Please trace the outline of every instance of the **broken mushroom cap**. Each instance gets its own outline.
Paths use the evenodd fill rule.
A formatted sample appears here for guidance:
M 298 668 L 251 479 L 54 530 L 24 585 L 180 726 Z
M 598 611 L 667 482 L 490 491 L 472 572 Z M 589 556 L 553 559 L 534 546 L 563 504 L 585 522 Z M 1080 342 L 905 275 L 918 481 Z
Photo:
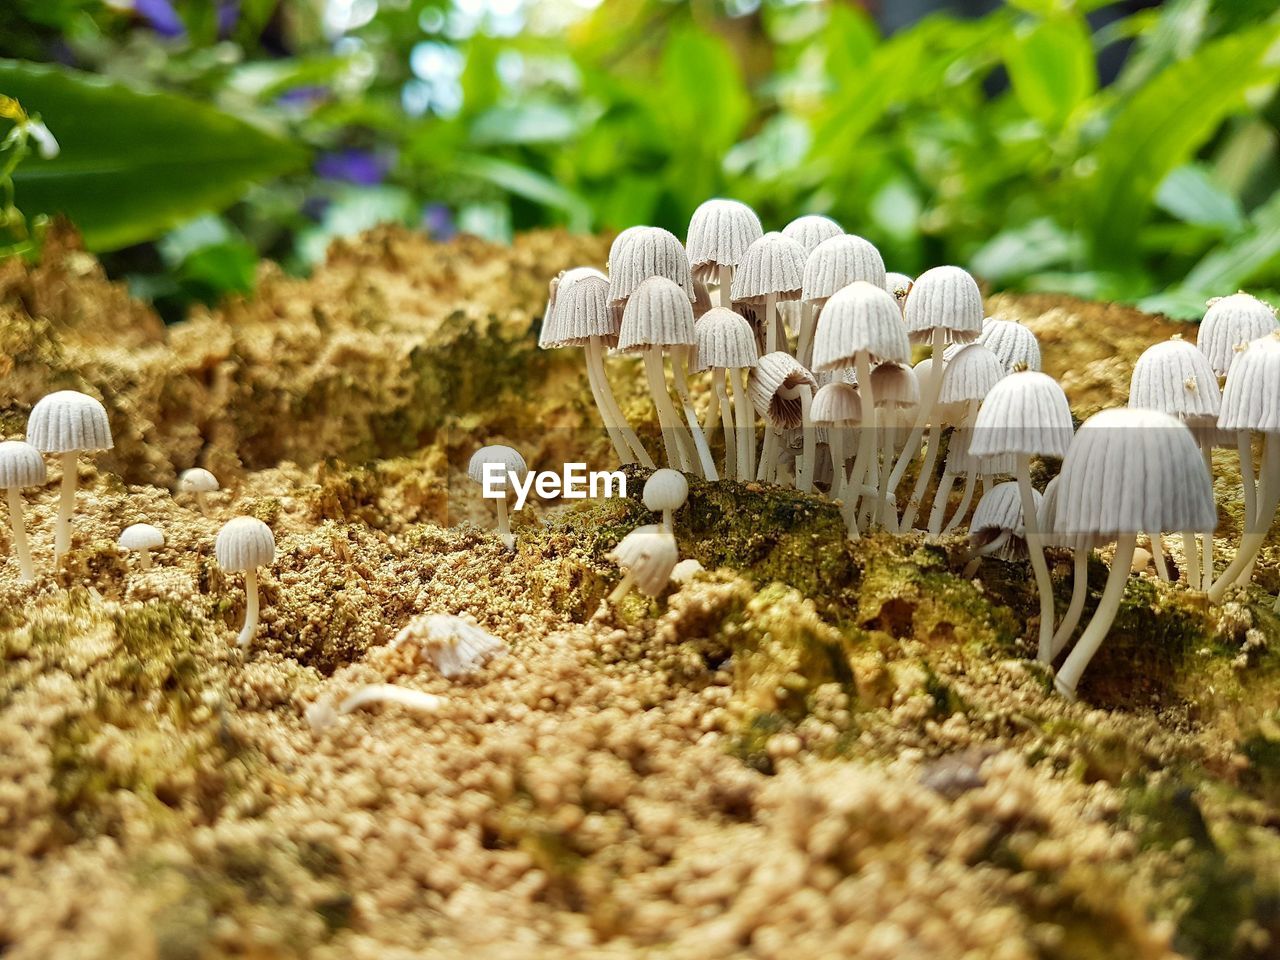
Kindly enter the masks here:
M 1216 375 L 1207 357 L 1189 342 L 1177 338 L 1150 346 L 1136 361 L 1131 378 L 1128 406 L 1132 408 L 1157 410 L 1177 417 L 1194 428 L 1215 425 L 1220 412 L 1221 396 Z
M 995 318 L 986 318 L 978 342 L 993 352 L 1008 373 L 1018 369 L 1041 370 L 1042 363 L 1039 343 L 1034 333 L 1022 323 Z
M 687 500 L 689 489 L 685 476 L 677 470 L 662 468 L 657 470 L 646 480 L 643 490 L 643 503 L 648 510 L 655 512 L 673 511 L 679 509 Z
M 821 305 L 842 289 L 856 281 L 866 281 L 884 289 L 886 276 L 882 257 L 874 245 L 859 236 L 843 234 L 823 241 L 813 250 L 804 266 L 801 297 L 805 302 Z
M 857 389 L 849 384 L 841 382 L 832 382 L 822 386 L 815 392 L 811 403 L 810 418 L 815 425 L 845 425 L 861 422 L 861 399 Z
M 275 555 L 275 540 L 270 527 L 259 519 L 247 516 L 239 516 L 231 519 L 220 529 L 215 542 L 215 556 L 220 567 L 228 572 L 249 571 L 271 563 Z
M 1048 375 L 1034 371 L 1021 371 L 1006 376 L 993 386 L 981 405 L 974 426 L 973 437 L 969 451 L 974 456 L 987 457 L 1005 454 L 1063 456 L 1072 442 L 1073 423 L 1067 399 L 1060 385 Z
M 982 333 L 984 314 L 982 295 L 975 280 L 967 271 L 955 266 L 939 266 L 926 271 L 915 280 L 907 297 L 904 316 L 909 335 L 913 342 L 930 342 L 935 330 L 942 330 L 948 343 L 967 343 L 977 339 Z
M 994 353 L 977 343 L 961 346 L 957 352 L 946 359 L 939 400 L 940 404 L 951 404 L 983 399 L 1006 374 L 1006 370 Z
M 18 440 L 0 441 L 0 489 L 16 489 L 44 485 L 47 480 L 46 464 L 40 451 L 31 444 Z
M 843 234 L 841 226 L 830 218 L 819 215 L 804 215 L 792 220 L 781 231 L 784 236 L 797 242 L 811 255 L 818 245 L 824 241 Z
M 678 560 L 678 550 L 675 538 L 659 525 L 647 525 L 637 528 L 624 536 L 606 556 L 617 564 L 622 573 L 632 576 L 635 588 L 647 596 L 654 597 L 661 593 L 670 581 L 671 574 Z
M 917 408 L 920 400 L 920 384 L 915 372 L 911 367 L 901 363 L 881 363 L 872 370 L 871 379 L 874 403 L 877 408 L 890 407 L 901 409 Z
M 719 307 L 710 310 L 695 322 L 695 332 L 697 347 L 697 371 L 713 368 L 745 368 L 754 367 L 758 360 L 758 351 L 754 332 L 749 322 L 741 315 L 727 308 Z
M 687 255 L 694 276 L 705 281 L 713 278 L 719 267 L 737 267 L 751 244 L 760 238 L 763 232 L 758 216 L 749 206 L 735 200 L 716 198 L 703 202 L 694 212 L 690 221 L 687 237 Z
M 189 468 L 180 474 L 178 480 L 178 491 L 186 493 L 205 493 L 218 491 L 220 487 L 217 478 L 208 470 L 201 468 Z
M 554 304 L 544 322 L 539 345 L 544 348 L 585 345 L 594 336 L 600 336 L 608 347 L 616 342 L 618 326 L 613 313 L 608 306 L 608 281 L 602 276 L 581 276 L 574 283 L 560 286 Z
M 627 302 L 623 314 L 617 347 L 621 352 L 634 352 L 657 346 L 692 345 L 697 343 L 692 305 L 678 284 L 663 276 L 651 276 L 638 286 Z
M 609 305 L 616 309 L 624 305 L 646 280 L 655 277 L 664 278 L 678 286 L 689 304 L 693 303 L 695 296 L 689 262 L 683 246 L 673 234 L 659 227 L 645 227 L 629 237 L 614 257 L 611 252 L 608 299 Z
M 996 485 L 986 491 L 975 508 L 969 527 L 969 535 L 972 546 L 979 548 L 991 543 L 1004 532 L 1010 534 L 1010 539 L 1002 546 L 994 551 L 993 556 L 1006 561 L 1016 561 L 1026 558 L 1025 536 L 1026 531 L 1019 488 L 1017 481 L 1007 481 Z M 1039 491 L 1033 491 L 1033 498 L 1039 511 L 1042 504 L 1042 497 Z
M 468 467 L 468 477 L 476 483 L 484 484 L 485 464 L 499 464 L 504 468 L 500 486 L 507 490 L 510 483 L 510 474 L 514 473 L 517 480 L 522 480 L 527 473 L 527 465 L 520 453 L 510 446 L 500 445 L 488 445 L 477 450 L 471 457 Z
M 395 648 L 407 643 L 415 644 L 447 680 L 473 673 L 489 659 L 503 655 L 508 648 L 501 640 L 472 621 L 458 616 L 443 614 L 424 614 L 413 618 L 393 639 L 390 647 Z
M 125 551 L 146 551 L 163 548 L 165 541 L 163 533 L 158 527 L 144 523 L 129 525 L 121 533 L 118 539 L 118 546 Z
M 799 386 L 817 387 L 817 382 L 812 373 L 787 353 L 779 351 L 762 356 L 752 374 L 748 390 L 757 413 L 771 425 L 780 429 L 793 429 L 802 426 L 803 420 L 802 402 L 798 397 L 789 395 Z
M 813 348 L 813 363 L 818 370 L 825 371 L 853 365 L 858 354 L 866 353 L 872 363 L 887 362 L 904 363 L 910 360 L 910 346 L 901 314 L 891 295 L 880 286 L 858 279 L 840 290 L 828 300 L 819 317 Z
M 1175 418 L 1158 411 L 1127 408 L 1106 410 L 1090 418 L 1076 435 L 1064 459 L 1056 497 L 1056 530 L 1066 535 L 1087 535 L 1113 539 L 1121 535 L 1153 531 L 1213 532 L 1218 522 L 1211 481 L 1195 439 L 1185 424 Z
M 109 421 L 104 407 L 100 401 L 80 392 L 65 390 L 47 395 L 38 401 L 31 411 L 27 426 L 27 441 L 38 450 L 47 453 L 68 453 L 78 451 L 93 451 L 111 449 L 113 444 Z
M 1220 377 L 1227 374 L 1241 346 L 1270 334 L 1280 326 L 1275 309 L 1266 303 L 1243 292 L 1211 301 L 1198 330 L 1197 347 L 1207 357 L 1214 372 Z
M 787 238 L 780 233 L 767 233 L 750 245 L 733 275 L 731 293 L 732 301 L 754 304 L 763 303 L 768 295 L 773 295 L 779 300 L 796 299 L 800 296 L 807 252 L 798 242 Z

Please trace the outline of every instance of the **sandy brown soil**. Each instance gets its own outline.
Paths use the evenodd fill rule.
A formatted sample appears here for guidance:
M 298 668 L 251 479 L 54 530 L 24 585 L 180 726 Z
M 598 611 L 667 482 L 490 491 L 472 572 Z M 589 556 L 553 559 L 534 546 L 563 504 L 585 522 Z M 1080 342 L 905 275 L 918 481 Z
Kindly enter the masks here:
M 515 555 L 504 552 L 462 470 L 479 444 L 511 441 L 533 462 L 607 461 L 605 442 L 587 429 L 591 404 L 577 353 L 539 354 L 535 335 L 547 278 L 564 266 L 602 261 L 605 240 L 538 233 L 500 250 L 469 239 L 440 247 L 391 229 L 338 248 L 309 281 L 265 271 L 257 296 L 166 329 L 63 236 L 40 267 L 0 264 L 0 426 L 19 436 L 32 403 L 51 388 L 83 388 L 107 403 L 117 448 L 83 464 L 73 552 L 51 565 L 57 472 L 26 501 L 40 579 L 21 585 L 7 547 L 0 575 L 0 955 L 17 960 L 116 958 L 692 957 L 1049 958 L 1280 957 L 1280 626 L 1264 590 L 1278 586 L 1275 547 L 1260 567 L 1257 587 L 1216 611 L 1182 587 L 1135 575 L 1112 637 L 1085 678 L 1081 704 L 1062 703 L 1033 662 L 1036 600 L 1022 565 L 987 562 L 973 581 L 962 580 L 963 542 L 876 537 L 850 544 L 830 503 L 770 487 L 695 484 L 676 524 L 681 549 L 710 572 L 650 603 L 633 596 L 615 613 L 598 606 L 618 576 L 604 556 L 623 532 L 653 519 L 636 500 L 525 512 Z M 1124 399 L 1132 359 L 1174 327 L 1141 313 L 1058 298 L 994 296 L 990 309 L 1033 326 L 1080 416 Z M 510 648 L 469 679 L 449 681 L 388 641 L 421 612 L 469 614 Z M 267 520 L 278 539 L 257 642 L 245 653 L 233 643 L 244 606 L 243 577 L 218 570 L 211 545 L 220 522 L 242 512 Z M 307 707 L 379 681 L 444 697 L 433 715 L 391 707 L 357 711 L 318 735 L 306 724 Z M 121 527 L 140 520 L 163 527 L 168 543 L 146 572 L 115 548 Z M 223 479 L 208 517 L 170 489 L 178 471 L 199 463 Z M 613 365 L 633 421 L 652 421 L 636 377 Z M 1226 462 L 1218 497 L 1232 502 Z M 1092 604 L 1106 572 L 1094 564 Z

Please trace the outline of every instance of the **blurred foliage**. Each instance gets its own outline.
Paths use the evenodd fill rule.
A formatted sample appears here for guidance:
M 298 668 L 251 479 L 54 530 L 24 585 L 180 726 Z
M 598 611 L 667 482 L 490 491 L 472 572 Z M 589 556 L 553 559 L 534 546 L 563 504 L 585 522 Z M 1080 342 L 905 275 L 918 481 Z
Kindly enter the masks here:
M 1096 0 L 1013 0 L 980 19 L 933 15 L 886 38 L 857 5 L 782 0 L 607 0 L 593 8 L 587 0 L 112 0 L 6 0 L 0 24 L 0 89 L 42 117 L 64 148 L 55 160 L 26 157 L 11 178 L 18 208 L 30 217 L 68 211 L 111 266 L 169 311 L 251 286 L 256 257 L 268 254 L 299 270 L 321 257 L 330 237 L 390 219 L 446 235 L 457 228 L 496 237 L 546 223 L 587 231 L 656 222 L 682 235 L 693 207 L 711 195 L 731 195 L 754 205 L 771 228 L 802 212 L 824 212 L 879 244 L 891 269 L 911 273 L 942 261 L 965 264 L 997 286 L 1064 290 L 1196 317 L 1209 295 L 1280 288 L 1280 98 L 1280 17 L 1272 0 L 1174 0 L 1144 11 Z M 1119 48 L 1123 65 L 1112 79 L 1099 66 Z

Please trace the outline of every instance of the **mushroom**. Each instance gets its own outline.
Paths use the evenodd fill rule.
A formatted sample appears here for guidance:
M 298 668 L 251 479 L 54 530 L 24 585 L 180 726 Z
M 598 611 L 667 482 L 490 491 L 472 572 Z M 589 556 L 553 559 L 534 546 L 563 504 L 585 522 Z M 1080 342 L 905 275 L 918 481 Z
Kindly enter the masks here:
M 43 485 L 47 479 L 46 465 L 39 450 L 24 441 L 11 440 L 0 443 L 0 483 L 7 491 L 9 515 L 14 550 L 19 566 L 21 581 L 31 581 L 35 578 L 34 568 L 26 535 L 21 492 L 23 488 Z
M 193 494 L 201 512 L 205 517 L 209 517 L 207 494 L 218 491 L 220 487 L 218 480 L 210 471 L 202 468 L 190 468 L 182 472 L 178 479 L 178 488 L 180 492 Z
M 691 582 L 700 575 L 706 572 L 704 566 L 697 560 L 693 558 L 687 558 L 676 563 L 672 570 L 670 577 L 671 582 L 681 585 Z
M 880 285 L 858 279 L 839 291 L 827 301 L 818 322 L 813 351 L 814 365 L 820 372 L 854 367 L 859 386 L 862 414 L 858 448 L 849 487 L 856 492 L 865 484 L 878 490 L 879 477 L 873 462 L 877 453 L 876 414 L 871 368 L 874 363 L 907 363 L 910 358 L 910 346 L 901 314 L 892 296 Z M 858 536 L 856 505 L 849 504 L 855 520 L 850 536 Z
M 330 700 L 317 701 L 306 710 L 305 715 L 312 732 L 318 734 L 330 728 L 339 716 L 346 715 L 363 706 L 374 704 L 395 704 L 417 712 L 433 713 L 446 703 L 444 698 L 423 692 L 383 683 L 363 685 L 347 697 L 335 708 Z
M 921 381 L 922 400 L 913 429 L 891 474 L 887 495 L 893 496 L 908 466 L 918 453 L 926 424 L 931 426 L 926 458 L 906 512 L 914 519 L 914 505 L 918 506 L 931 475 L 939 446 L 941 426 L 936 410 L 944 371 L 943 354 L 947 344 L 972 342 L 981 335 L 984 315 L 982 296 L 974 279 L 963 269 L 953 266 L 939 266 L 926 271 L 912 284 L 903 314 L 912 343 L 931 343 L 931 361 L 928 383 Z M 912 523 L 904 517 L 901 527 L 908 530 Z
M 1026 539 L 1040 600 L 1039 660 L 1050 663 L 1055 612 L 1052 581 L 1039 536 L 1035 492 L 1031 484 L 1029 467 L 1031 455 L 1062 457 L 1072 442 L 1073 423 L 1067 399 L 1060 386 L 1052 377 L 1037 371 L 1019 371 L 1004 377 L 990 391 L 978 411 L 969 451 L 973 456 L 986 457 L 1010 454 L 1016 457 L 1016 472 L 1026 525 Z
M 540 346 L 547 349 L 571 346 L 584 348 L 589 386 L 599 415 L 620 462 L 624 464 L 639 462 L 652 470 L 654 463 L 638 437 L 626 421 L 610 385 L 604 366 L 605 348 L 616 345 L 620 323 L 608 304 L 609 281 L 602 274 L 590 268 L 578 268 L 562 274 L 551 299 L 540 337 Z
M 717 399 L 709 413 L 708 425 L 713 424 L 715 411 L 719 407 L 725 443 L 725 476 L 748 479 L 751 473 L 751 463 L 754 452 L 754 425 L 746 383 L 745 371 L 754 368 L 758 361 L 757 345 L 749 322 L 739 314 L 722 307 L 711 310 L 695 323 L 697 370 L 711 369 L 713 386 Z M 725 385 L 727 375 L 732 382 L 736 415 L 736 428 Z
M 390 645 L 394 649 L 411 642 L 426 656 L 446 679 L 453 679 L 473 673 L 488 660 L 503 655 L 507 649 L 503 641 L 482 628 L 472 620 L 445 614 L 425 614 L 413 618 L 396 636 Z
M 71 518 L 74 511 L 77 478 L 77 457 L 79 453 L 112 449 L 113 443 L 109 422 L 103 404 L 91 396 L 74 391 L 58 391 L 42 398 L 31 410 L 27 427 L 27 442 L 42 452 L 59 454 L 62 466 L 61 496 L 55 530 L 55 563 L 70 548 Z
M 804 215 L 794 219 L 783 228 L 782 235 L 801 244 L 810 256 L 822 241 L 844 234 L 840 225 L 829 217 L 818 215 Z
M 508 550 L 514 550 L 515 538 L 511 531 L 506 501 L 514 484 L 523 481 L 528 471 L 526 463 L 518 451 L 506 445 L 490 445 L 481 448 L 474 453 L 469 462 L 468 475 L 471 480 L 482 485 L 482 495 L 495 501 L 499 536 Z
M 1176 417 L 1191 428 L 1199 443 L 1207 472 L 1212 472 L 1211 453 L 1221 406 L 1221 397 L 1215 373 L 1207 357 L 1189 342 L 1176 337 L 1147 349 L 1137 360 L 1131 378 L 1128 405 L 1133 408 L 1157 410 Z M 1212 584 L 1212 535 L 1204 537 L 1203 562 L 1193 534 L 1185 533 L 1184 546 L 1188 564 L 1188 579 L 1193 588 L 1208 590 Z M 1160 531 L 1150 531 L 1158 576 L 1167 580 L 1168 574 L 1160 548 Z
M 876 485 L 881 492 L 888 490 L 888 477 L 902 439 L 904 428 L 909 426 L 920 401 L 919 379 L 913 369 L 905 364 L 883 363 L 873 369 L 871 377 L 879 434 L 881 439 L 881 473 Z M 896 507 L 892 500 L 883 498 L 879 501 L 882 507 L 879 522 L 896 530 Z
M 813 391 L 817 385 L 815 377 L 794 358 L 783 352 L 773 352 L 760 358 L 749 385 L 750 396 L 757 412 L 765 422 L 766 435 L 756 476 L 756 480 L 776 482 L 780 436 L 780 431 L 799 428 L 806 424 Z M 812 457 L 807 457 L 807 470 L 812 471 Z M 805 479 L 797 476 L 797 486 Z
M 991 556 L 1011 562 L 1020 560 L 1026 557 L 1025 526 L 1020 490 L 1016 481 L 1008 481 L 994 486 L 985 493 L 976 507 L 969 526 L 969 538 L 971 546 L 970 559 L 962 573 L 967 579 L 976 573 L 982 557 Z M 1042 501 L 1038 490 L 1034 495 L 1038 507 Z
M 643 502 L 650 511 L 662 513 L 662 527 L 668 533 L 673 533 L 673 513 L 686 503 L 688 495 L 688 483 L 683 474 L 671 469 L 659 469 L 654 472 L 645 483 L 643 491 Z
M 1222 396 L 1218 428 L 1243 434 L 1261 433 L 1264 438 L 1262 465 L 1258 473 L 1257 507 L 1251 514 L 1247 513 L 1239 546 L 1233 560 L 1212 585 L 1208 593 L 1210 602 L 1219 603 L 1232 585 L 1245 580 L 1265 540 L 1280 502 L 1280 406 L 1274 400 L 1280 393 L 1280 329 L 1251 343 L 1231 363 Z
M 735 304 L 746 304 L 756 307 L 763 305 L 763 316 L 765 351 L 771 353 L 779 349 L 778 338 L 779 319 L 777 307 L 778 300 L 791 300 L 800 298 L 807 253 L 802 245 L 778 233 L 768 233 L 752 243 L 732 278 L 732 298 Z M 786 349 L 785 337 L 781 347 Z
M 646 525 L 631 531 L 605 556 L 617 563 L 624 577 L 608 597 L 609 602 L 618 605 L 633 588 L 650 597 L 656 597 L 667 585 L 678 559 L 678 550 L 674 536 L 667 532 L 659 525 Z
M 1041 353 L 1038 340 L 1033 332 L 1022 323 L 995 318 L 986 318 L 978 342 L 995 354 L 1007 372 L 1011 373 L 1018 369 L 1041 370 Z
M 1073 555 L 1072 592 L 1068 607 L 1056 629 L 1051 644 L 1051 659 L 1056 659 L 1074 631 L 1079 622 L 1087 596 L 1088 576 L 1088 558 L 1094 548 L 1101 545 L 1098 538 L 1085 535 L 1069 536 L 1060 532 L 1060 526 L 1057 516 L 1057 495 L 1060 474 L 1051 479 L 1046 486 L 1041 502 L 1039 514 L 1039 527 L 1043 543 L 1047 546 L 1054 546 L 1071 550 Z
M 823 241 L 813 250 L 805 264 L 801 294 L 802 316 L 796 357 L 807 365 L 812 363 L 813 336 L 819 313 L 828 300 L 840 290 L 856 281 L 861 280 L 883 287 L 885 283 L 885 273 L 883 260 L 877 248 L 867 240 L 853 235 L 842 235 Z
M 244 649 L 252 640 L 258 624 L 259 605 L 257 579 L 257 568 L 271 563 L 275 555 L 275 542 L 271 529 L 261 520 L 246 515 L 231 518 L 220 530 L 215 541 L 215 556 L 220 567 L 227 572 L 243 572 L 245 576 L 246 604 L 245 621 L 236 641 Z
M 1211 480 L 1191 431 L 1181 421 L 1158 411 L 1122 409 L 1104 411 L 1089 419 L 1076 435 L 1064 460 L 1057 493 L 1056 520 L 1061 533 L 1115 539 L 1117 545 L 1107 582 L 1093 617 L 1055 677 L 1055 690 L 1073 700 L 1080 677 L 1107 635 L 1121 603 L 1138 533 L 1147 530 L 1210 532 L 1217 522 Z
M 719 307 L 731 307 L 732 276 L 750 245 L 761 237 L 763 232 L 758 217 L 749 206 L 734 200 L 715 198 L 703 202 L 694 212 L 690 221 L 687 237 L 688 259 L 694 276 L 707 283 L 716 280 L 719 285 Z
M 151 566 L 150 551 L 162 548 L 166 542 L 163 533 L 159 528 L 149 524 L 141 523 L 128 526 L 121 533 L 118 540 L 118 547 L 127 552 L 139 552 L 139 568 L 147 571 Z
M 816 426 L 826 426 L 833 469 L 833 479 L 829 495 L 834 499 L 842 499 L 848 508 L 850 500 L 857 500 L 856 496 L 851 497 L 846 489 L 848 481 L 844 443 L 845 428 L 861 423 L 861 401 L 857 388 L 841 381 L 834 381 L 821 386 L 813 396 L 810 411 L 810 420 Z M 846 526 L 852 524 L 846 512 Z

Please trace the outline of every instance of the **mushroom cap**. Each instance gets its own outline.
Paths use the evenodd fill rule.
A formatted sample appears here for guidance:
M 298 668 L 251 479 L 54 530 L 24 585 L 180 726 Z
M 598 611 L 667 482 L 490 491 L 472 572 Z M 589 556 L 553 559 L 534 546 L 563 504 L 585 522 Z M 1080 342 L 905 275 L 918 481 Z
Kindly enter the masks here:
M 39 450 L 46 453 L 63 453 L 112 449 L 113 443 L 109 422 L 104 406 L 97 399 L 76 391 L 65 390 L 48 394 L 37 402 L 31 411 L 27 427 L 27 441 Z
M 646 480 L 643 490 L 643 501 L 646 508 L 656 512 L 679 509 L 686 502 L 689 490 L 687 481 L 683 474 L 676 470 L 668 468 L 659 468 Z
M 978 342 L 993 352 L 1008 372 L 1013 372 L 1017 367 L 1038 371 L 1042 369 L 1041 353 L 1038 340 L 1033 332 L 1022 323 L 995 318 L 986 318 Z
M 894 295 L 897 302 L 902 306 L 914 282 L 912 278 L 908 275 L 896 272 L 885 272 L 885 287 L 887 291 Z
M 843 230 L 837 222 L 828 217 L 819 215 L 805 215 L 796 218 L 786 225 L 781 232 L 784 236 L 797 242 L 811 255 L 819 244 L 826 240 L 843 234 Z
M 798 387 L 807 386 L 811 389 L 816 388 L 817 384 L 813 374 L 789 354 L 779 351 L 761 357 L 751 376 L 748 391 L 758 414 L 774 427 L 788 429 L 800 427 L 803 423 L 803 410 L 799 396 L 785 396 Z
M 1068 535 L 1058 531 L 1057 494 L 1059 487 L 1060 474 L 1049 480 L 1044 491 L 1039 512 L 1040 538 L 1045 545 L 1075 550 L 1090 550 L 1105 543 L 1107 539 L 1093 535 Z
M 975 280 L 967 271 L 955 266 L 939 266 L 926 271 L 915 280 L 906 299 L 904 317 L 911 339 L 915 342 L 928 342 L 936 329 L 943 329 L 947 343 L 967 343 L 977 339 L 982 332 L 984 313 L 982 295 Z
M 970 534 L 993 531 L 1008 531 L 1020 538 L 1025 536 L 1025 524 L 1019 487 L 1017 481 L 1006 481 L 992 487 L 985 492 L 975 508 L 969 527 Z M 1039 511 L 1043 498 L 1039 491 L 1033 490 L 1033 499 Z
M 572 336 L 564 338 L 561 333 L 564 328 L 564 317 L 573 315 L 571 310 L 569 314 L 561 314 L 558 307 L 564 300 L 564 296 L 580 280 L 590 280 L 603 282 L 607 293 L 608 278 L 604 273 L 593 267 L 576 267 L 561 272 L 552 282 L 551 290 L 539 337 L 539 348 L 548 349 L 569 345 L 579 345 L 586 342 L 585 337 L 575 343 Z M 605 298 L 605 312 L 608 317 L 607 294 Z M 616 323 L 612 323 L 606 319 L 610 326 L 616 327 Z
M 43 485 L 47 479 L 46 464 L 40 451 L 30 444 L 20 440 L 0 441 L 0 488 L 9 489 Z
M 1212 532 L 1218 523 L 1211 480 L 1193 435 L 1187 426 L 1170 415 L 1156 411 L 1127 408 L 1101 411 L 1083 424 L 1063 461 L 1056 501 L 1056 530 L 1066 535 L 1095 535 L 1111 539 L 1122 534 L 1165 531 Z
M 754 241 L 747 249 L 733 275 L 731 291 L 732 300 L 758 304 L 764 301 L 767 295 L 772 294 L 781 300 L 797 299 L 800 295 L 807 253 L 803 246 L 777 232 L 771 232 Z
M 1275 309 L 1265 302 L 1244 293 L 1238 293 L 1211 301 L 1200 325 L 1196 344 L 1209 360 L 1212 368 L 1218 376 L 1226 376 L 1240 346 L 1270 334 L 1280 326 Z
M 856 387 L 842 382 L 833 382 L 821 386 L 815 393 L 811 402 L 810 419 L 816 425 L 842 425 L 860 422 L 862 418 L 860 396 Z
M 128 526 L 120 534 L 118 540 L 118 546 L 127 551 L 133 551 L 158 549 L 164 546 L 165 540 L 162 530 L 152 524 L 140 523 Z
M 863 237 L 843 234 L 823 241 L 813 250 L 804 266 L 801 297 L 804 301 L 816 304 L 823 304 L 840 290 L 856 281 L 866 281 L 882 288 L 886 285 L 886 275 L 883 260 L 877 248 Z
M 200 493 L 213 492 L 221 489 L 216 476 L 206 469 L 200 468 L 189 468 L 180 474 L 178 480 L 178 491 L 183 492 Z
M 1061 387 L 1052 377 L 1038 371 L 1023 371 L 1007 375 L 992 387 L 981 405 L 974 426 L 974 436 L 968 452 L 975 456 L 986 457 L 1004 454 L 1063 456 L 1072 442 L 1073 423 L 1067 398 Z
M 231 519 L 220 529 L 215 542 L 215 555 L 220 568 L 229 571 L 244 571 L 271 563 L 275 555 L 275 543 L 273 533 L 266 523 L 254 517 L 239 516 Z
M 1216 423 L 1221 408 L 1221 395 L 1216 376 L 1207 357 L 1193 344 L 1178 338 L 1152 345 L 1137 359 L 1131 378 L 1128 406 L 1136 408 L 1158 410 L 1177 417 L 1192 426 L 1208 426 Z
M 974 432 L 972 425 L 966 425 L 958 428 L 951 440 L 947 450 L 946 469 L 953 474 L 966 474 L 972 472 L 990 475 L 1013 475 L 1017 468 L 1017 459 L 1012 455 L 1008 454 L 992 456 L 975 456 L 970 449 Z M 944 406 L 943 410 L 950 409 Z
M 906 363 L 910 358 L 910 345 L 900 311 L 892 296 L 880 286 L 858 279 L 840 290 L 828 300 L 819 316 L 813 346 L 813 364 L 819 370 L 828 370 L 853 365 L 858 353 L 868 353 L 873 363 L 886 362 Z
M 617 340 L 618 324 L 608 304 L 608 281 L 602 276 L 581 276 L 569 283 L 562 283 L 549 314 L 545 319 L 538 346 L 545 348 L 586 345 L 592 336 L 601 336 L 609 347 Z
M 486 464 L 500 464 L 503 468 L 502 486 L 505 490 L 509 484 L 509 474 L 514 473 L 518 479 L 523 479 L 527 472 L 527 465 L 521 454 L 512 447 L 504 445 L 489 445 L 480 448 L 471 457 L 468 467 L 468 477 L 475 482 L 483 484 Z
M 1253 431 L 1269 433 L 1280 433 L 1280 331 L 1253 341 L 1240 351 L 1227 374 L 1222 394 L 1218 428 L 1230 431 Z
M 622 572 L 632 574 L 636 588 L 645 595 L 656 596 L 666 587 L 678 559 L 678 550 L 675 538 L 659 525 L 646 525 L 637 528 L 623 537 L 607 557 L 617 563 Z
M 646 280 L 652 277 L 663 277 L 678 285 L 691 305 L 695 298 L 689 262 L 683 246 L 673 234 L 659 227 L 645 227 L 632 234 L 620 245 L 615 239 L 616 255 L 611 250 L 608 301 L 611 306 L 624 304 Z
M 719 307 L 710 310 L 695 322 L 695 332 L 697 347 L 697 371 L 712 368 L 743 368 L 754 367 L 758 361 L 758 350 L 754 332 L 749 322 L 739 314 L 727 308 Z
M 705 568 L 699 561 L 693 558 L 687 558 L 676 563 L 670 576 L 671 581 L 681 585 L 690 582 L 700 574 L 705 573 Z
M 690 221 L 687 237 L 688 260 L 695 276 L 706 279 L 720 266 L 737 267 L 751 244 L 762 236 L 763 232 L 759 218 L 749 206 L 738 201 L 720 198 L 713 198 L 702 203 L 694 212 Z
M 638 287 L 627 301 L 623 314 L 617 347 L 618 351 L 631 352 L 655 346 L 691 345 L 697 344 L 695 321 L 691 302 L 679 285 L 664 276 L 651 276 Z
M 949 404 L 983 399 L 999 381 L 1007 375 L 1006 369 L 993 352 L 977 343 L 961 346 L 957 352 L 946 360 L 939 399 L 940 403 Z
M 903 409 L 914 408 L 918 406 L 920 399 L 920 390 L 919 381 L 914 370 L 905 364 L 893 363 L 883 363 L 872 369 L 871 378 L 875 408 L 892 407 Z
M 634 225 L 624 229 L 617 234 L 611 244 L 609 253 L 606 260 L 606 273 L 612 272 L 613 265 L 623 255 L 627 245 L 646 230 L 651 228 L 645 225 Z

